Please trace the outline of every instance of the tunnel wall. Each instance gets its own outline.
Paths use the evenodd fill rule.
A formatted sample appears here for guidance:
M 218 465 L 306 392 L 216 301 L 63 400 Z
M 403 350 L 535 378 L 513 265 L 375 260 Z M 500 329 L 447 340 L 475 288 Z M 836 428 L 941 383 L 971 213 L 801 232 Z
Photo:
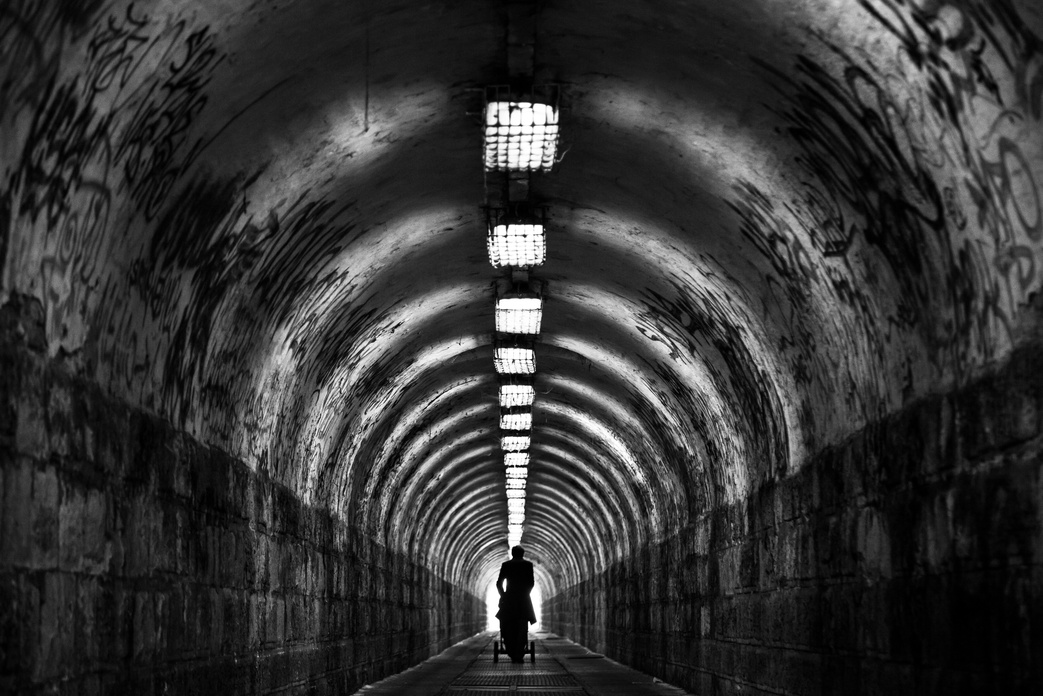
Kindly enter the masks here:
M 700 694 L 1023 694 L 1043 692 L 1043 588 L 1041 513 L 1043 506 L 1043 343 L 1035 341 L 1016 350 L 1006 364 L 954 393 L 924 398 L 813 457 L 796 475 L 765 483 L 743 502 L 713 510 L 671 539 L 646 549 L 544 602 L 544 625 L 587 646 Z
M 36 300 L 16 296 L 0 314 L 0 693 L 224 693 L 351 693 L 363 684 L 401 670 L 484 628 L 485 603 L 369 540 L 327 512 L 300 503 L 287 488 L 257 474 L 223 452 L 176 431 L 161 419 L 116 401 L 69 373 L 60 359 L 46 360 L 42 308 Z

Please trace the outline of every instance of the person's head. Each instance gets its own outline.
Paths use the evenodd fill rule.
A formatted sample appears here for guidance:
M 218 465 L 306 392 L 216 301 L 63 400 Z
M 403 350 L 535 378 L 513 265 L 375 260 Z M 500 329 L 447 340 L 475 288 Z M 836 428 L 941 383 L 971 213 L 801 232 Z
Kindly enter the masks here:
M 522 559 L 524 555 L 524 549 L 519 545 L 515 546 L 511 549 L 512 558 L 517 559 Z

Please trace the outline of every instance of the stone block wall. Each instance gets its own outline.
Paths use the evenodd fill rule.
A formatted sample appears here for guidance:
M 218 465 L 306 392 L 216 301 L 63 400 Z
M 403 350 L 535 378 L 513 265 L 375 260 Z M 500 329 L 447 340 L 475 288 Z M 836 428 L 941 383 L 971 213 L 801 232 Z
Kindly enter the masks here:
M 1043 362 L 1039 345 L 1019 349 L 1004 367 L 953 394 L 924 399 L 818 455 L 792 477 L 766 483 L 744 502 L 710 512 L 679 534 L 543 602 L 545 626 L 601 652 L 704 696 L 720 694 L 1000 694 L 1043 694 L 1043 427 Z
M 159 418 L 115 402 L 44 356 L 38 304 L 16 300 L 0 311 L 0 694 L 342 694 L 405 668 L 484 628 L 485 602 L 359 534 L 326 511 L 303 505 L 289 490 L 252 471 L 238 461 L 175 430 Z

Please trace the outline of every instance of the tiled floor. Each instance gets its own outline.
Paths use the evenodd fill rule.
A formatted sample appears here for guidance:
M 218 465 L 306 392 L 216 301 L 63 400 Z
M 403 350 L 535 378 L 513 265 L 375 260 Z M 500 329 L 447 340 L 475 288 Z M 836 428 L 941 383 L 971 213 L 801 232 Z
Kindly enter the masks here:
M 539 633 L 529 636 L 536 640 L 535 661 L 526 660 L 525 664 L 513 664 L 504 656 L 494 663 L 493 644 L 496 633 L 483 633 L 464 641 L 411 669 L 360 690 L 356 696 L 498 696 L 508 692 L 530 696 L 684 696 L 687 692 L 654 679 L 650 676 L 621 665 L 570 641 L 550 633 Z

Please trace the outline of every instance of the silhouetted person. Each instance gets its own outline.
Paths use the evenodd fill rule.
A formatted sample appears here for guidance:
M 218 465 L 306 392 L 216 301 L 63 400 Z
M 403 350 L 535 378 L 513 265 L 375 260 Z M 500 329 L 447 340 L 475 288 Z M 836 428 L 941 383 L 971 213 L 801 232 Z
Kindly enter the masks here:
M 521 546 L 513 546 L 512 551 L 512 559 L 502 564 L 496 586 L 500 596 L 499 609 L 496 615 L 500 623 L 500 631 L 506 651 L 513 662 L 524 662 L 528 635 L 526 622 L 534 624 L 536 619 L 529 593 L 534 585 L 533 566 L 531 562 L 523 560 L 524 550 Z M 507 587 L 503 587 L 505 580 Z

